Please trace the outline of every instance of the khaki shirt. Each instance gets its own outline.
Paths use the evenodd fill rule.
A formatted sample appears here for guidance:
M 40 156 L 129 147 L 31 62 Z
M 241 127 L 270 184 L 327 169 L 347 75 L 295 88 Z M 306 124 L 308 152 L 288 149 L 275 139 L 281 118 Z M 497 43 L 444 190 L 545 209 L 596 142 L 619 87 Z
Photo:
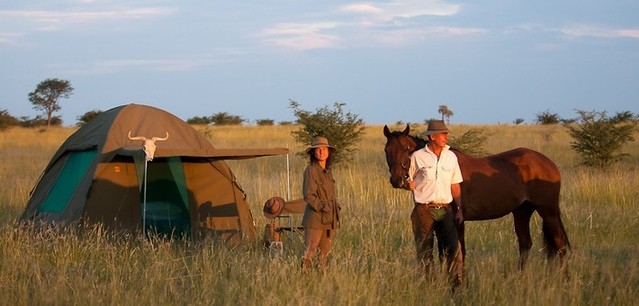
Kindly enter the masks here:
M 339 205 L 335 198 L 335 183 L 330 169 L 324 169 L 316 163 L 307 166 L 304 172 L 303 181 L 303 195 L 304 199 L 307 203 L 302 221 L 302 226 L 315 229 L 335 229 L 339 228 Z

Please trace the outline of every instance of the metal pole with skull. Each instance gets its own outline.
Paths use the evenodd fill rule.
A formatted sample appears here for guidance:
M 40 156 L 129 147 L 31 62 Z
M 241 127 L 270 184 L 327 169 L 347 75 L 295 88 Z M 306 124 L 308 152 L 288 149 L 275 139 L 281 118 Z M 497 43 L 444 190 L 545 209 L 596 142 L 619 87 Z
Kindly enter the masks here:
M 143 195 L 143 206 L 142 217 L 143 225 L 142 223 L 143 232 L 143 237 L 146 237 L 146 207 L 147 185 L 147 180 L 148 162 L 153 160 L 156 148 L 155 141 L 166 141 L 169 137 L 169 133 L 165 131 L 166 136 L 162 138 L 158 137 L 153 137 L 149 139 L 143 136 L 131 136 L 131 130 L 128 133 L 128 138 L 133 141 L 137 140 L 141 140 L 144 142 L 143 146 L 143 150 L 145 154 L 144 169 Z

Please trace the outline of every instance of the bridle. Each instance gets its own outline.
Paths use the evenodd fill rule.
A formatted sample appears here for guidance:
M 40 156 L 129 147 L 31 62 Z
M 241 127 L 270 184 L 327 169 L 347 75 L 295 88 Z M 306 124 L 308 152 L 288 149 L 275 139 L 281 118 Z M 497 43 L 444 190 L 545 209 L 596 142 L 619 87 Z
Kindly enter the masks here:
M 389 171 L 392 175 L 393 171 L 392 170 L 398 167 L 402 169 L 404 174 L 400 182 L 399 188 L 406 186 L 406 181 L 410 178 L 408 174 L 409 169 L 410 165 L 410 155 L 416 148 L 416 144 L 409 143 L 405 145 L 405 146 L 402 150 L 406 157 L 403 161 L 397 161 L 393 160 L 393 161 L 389 163 Z

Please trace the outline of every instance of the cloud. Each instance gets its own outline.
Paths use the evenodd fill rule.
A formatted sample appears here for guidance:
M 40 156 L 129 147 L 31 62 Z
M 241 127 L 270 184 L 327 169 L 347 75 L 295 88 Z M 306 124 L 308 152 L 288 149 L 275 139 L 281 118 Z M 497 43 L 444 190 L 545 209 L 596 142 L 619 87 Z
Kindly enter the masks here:
M 125 71 L 141 71 L 164 72 L 178 72 L 193 71 L 221 63 L 234 61 L 239 57 L 246 55 L 246 51 L 241 49 L 231 48 L 213 50 L 207 53 L 178 57 L 180 58 L 156 59 L 114 59 L 98 60 L 89 64 L 65 63 L 50 68 L 63 71 L 70 74 L 85 75 L 93 75 L 117 73 Z
M 24 36 L 24 33 L 14 32 L 0 32 L 0 44 L 9 45 L 13 45 L 17 44 L 17 41 L 20 37 Z
M 414 23 L 406 22 L 407 19 L 423 16 L 451 16 L 457 14 L 461 9 L 460 5 L 443 3 L 437 0 L 396 0 L 385 3 L 375 3 L 365 2 L 342 5 L 332 10 L 328 21 L 323 21 L 288 23 L 280 23 L 262 31 L 259 35 L 269 45 L 299 50 L 304 50 L 339 47 L 344 41 L 357 41 L 363 44 L 374 43 L 393 44 L 405 44 L 416 39 L 413 35 L 422 36 L 426 35 L 453 36 L 475 34 L 485 31 L 477 28 L 449 27 L 420 27 Z
M 567 26 L 558 30 L 562 33 L 569 36 L 574 36 L 578 37 L 587 36 L 605 38 L 630 38 L 639 39 L 639 28 L 608 28 L 596 26 L 584 25 L 575 25 L 571 26 Z
M 174 13 L 176 9 L 157 7 L 148 7 L 144 8 L 140 8 L 113 10 L 89 11 L 75 11 L 31 10 L 8 10 L 0 11 L 0 19 L 15 19 L 21 22 L 25 21 L 35 23 L 38 30 L 49 31 L 54 31 L 73 24 L 82 24 L 116 20 L 131 19 L 139 19 L 158 16 L 166 16 Z
M 360 3 L 341 6 L 338 11 L 366 16 L 387 22 L 397 18 L 412 18 L 420 16 L 451 16 L 457 14 L 462 6 L 455 4 L 446 4 L 436 0 L 401 0 L 399 1 L 392 1 L 388 3 L 373 4 L 369 3 Z
M 401 46 L 410 44 L 430 38 L 448 38 L 458 36 L 475 35 L 489 32 L 485 29 L 481 28 L 455 27 L 444 27 L 440 26 L 438 27 L 431 27 L 411 29 L 401 29 L 379 33 L 375 38 L 377 41 L 386 45 Z
M 335 23 L 326 22 L 322 23 L 285 23 L 276 25 L 261 32 L 259 36 L 264 38 L 268 44 L 297 50 L 307 50 L 312 49 L 336 47 L 341 39 L 338 36 L 320 33 L 324 30 L 334 29 L 339 25 Z

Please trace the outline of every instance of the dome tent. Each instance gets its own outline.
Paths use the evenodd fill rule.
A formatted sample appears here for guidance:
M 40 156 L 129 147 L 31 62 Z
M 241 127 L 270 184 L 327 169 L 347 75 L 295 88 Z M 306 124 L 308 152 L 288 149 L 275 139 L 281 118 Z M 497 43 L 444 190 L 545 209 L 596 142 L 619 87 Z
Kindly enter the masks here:
M 233 173 L 224 161 L 228 159 L 240 159 L 287 154 L 288 150 L 284 148 L 262 149 L 216 149 L 206 138 L 185 122 L 170 113 L 153 107 L 136 104 L 128 104 L 105 111 L 79 129 L 65 141 L 51 159 L 33 190 L 20 221 L 67 226 L 76 223 L 90 224 L 103 223 L 107 229 L 132 231 L 153 230 L 158 232 L 187 234 L 197 236 L 218 236 L 222 239 L 234 241 L 256 240 L 256 230 L 246 198 Z M 145 155 L 142 141 L 131 139 L 130 135 L 143 136 L 147 138 L 169 136 L 166 140 L 155 142 L 156 148 L 152 161 L 145 162 Z

